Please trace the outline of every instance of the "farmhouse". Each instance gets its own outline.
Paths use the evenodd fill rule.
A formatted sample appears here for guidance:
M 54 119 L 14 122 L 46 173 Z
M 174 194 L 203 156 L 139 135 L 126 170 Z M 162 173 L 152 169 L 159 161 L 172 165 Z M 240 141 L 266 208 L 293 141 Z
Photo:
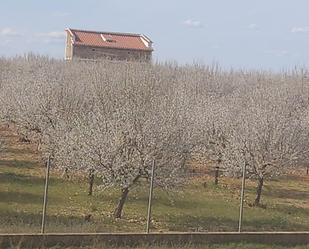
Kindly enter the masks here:
M 65 30 L 66 32 L 66 36 L 65 59 L 68 60 L 78 59 L 97 60 L 102 58 L 116 60 L 128 60 L 147 61 L 151 61 L 153 48 L 152 47 L 152 41 L 147 36 L 140 34 L 125 33 L 103 32 L 81 30 L 71 29 L 69 28 Z

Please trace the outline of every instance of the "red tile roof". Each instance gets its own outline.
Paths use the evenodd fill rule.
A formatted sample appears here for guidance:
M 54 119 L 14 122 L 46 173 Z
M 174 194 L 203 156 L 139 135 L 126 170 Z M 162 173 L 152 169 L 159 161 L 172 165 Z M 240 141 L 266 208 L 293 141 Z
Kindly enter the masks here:
M 140 34 L 123 33 L 105 32 L 90 31 L 71 29 L 66 29 L 67 32 L 72 36 L 73 44 L 78 45 L 86 46 L 103 47 L 123 49 L 144 50 L 148 51 L 152 51 L 152 42 L 147 36 Z

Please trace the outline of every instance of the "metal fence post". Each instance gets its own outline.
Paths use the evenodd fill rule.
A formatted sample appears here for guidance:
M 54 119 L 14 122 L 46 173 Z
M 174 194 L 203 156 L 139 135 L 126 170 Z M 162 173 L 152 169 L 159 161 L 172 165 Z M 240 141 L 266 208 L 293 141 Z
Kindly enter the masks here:
M 241 232 L 242 230 L 243 211 L 244 199 L 245 184 L 246 172 L 246 163 L 244 163 L 242 175 L 242 180 L 241 195 L 240 206 L 239 221 L 238 232 Z
M 45 185 L 44 194 L 43 209 L 42 216 L 41 233 L 43 234 L 45 231 L 46 213 L 47 204 L 48 196 L 49 179 L 50 167 L 50 156 L 49 156 L 46 163 L 46 168 Z
M 154 178 L 155 164 L 155 160 L 153 160 L 152 167 L 151 175 L 151 179 L 149 193 L 148 211 L 147 216 L 147 221 L 146 232 L 148 235 L 150 230 L 151 216 L 152 203 L 153 189 Z

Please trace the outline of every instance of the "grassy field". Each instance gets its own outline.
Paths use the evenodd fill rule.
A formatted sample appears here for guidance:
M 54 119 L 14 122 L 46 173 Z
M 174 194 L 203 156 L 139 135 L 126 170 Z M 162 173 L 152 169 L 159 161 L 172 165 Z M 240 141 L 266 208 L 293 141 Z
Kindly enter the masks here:
M 99 245 L 94 245 L 87 247 L 65 247 L 59 246 L 49 247 L 49 249 L 308 249 L 308 245 L 295 246 L 291 246 L 269 245 L 257 244 L 245 243 L 231 243 L 227 244 L 223 244 L 201 245 L 188 245 L 178 246 L 180 245 L 175 246 L 157 245 L 158 246 L 145 245 L 134 247 L 127 246 L 125 247 L 116 247 L 104 245 L 98 246 Z M 21 247 L 14 247 L 14 246 L 9 249 L 18 249 Z
M 203 245 L 197 245 L 191 246 L 193 245 L 175 246 L 144 246 L 134 247 L 134 249 L 308 249 L 308 245 L 298 246 L 290 246 L 266 245 L 258 244 L 236 243 L 231 243 L 229 244 L 225 244 Z M 79 248 L 80 249 L 97 249 L 101 248 L 107 249 L 105 248 L 114 249 L 129 249 L 133 247 L 98 247 L 94 245 L 95 246 Z M 53 247 L 53 249 L 63 249 L 63 247 Z M 65 249 L 78 249 L 73 247 L 69 247 Z
M 129 199 L 125 205 L 123 219 L 113 219 L 111 215 L 119 197 L 119 191 L 112 189 L 101 191 L 95 190 L 94 196 L 87 196 L 87 181 L 81 178 L 68 180 L 60 177 L 59 173 L 52 170 L 49 194 L 47 225 L 46 232 L 140 232 L 145 231 L 148 195 L 148 188 L 147 184 L 142 184 L 129 193 Z M 191 181 L 180 190 L 167 193 L 155 188 L 153 207 L 153 222 L 152 231 L 236 231 L 238 226 L 239 194 L 240 180 L 224 178 L 220 178 L 219 186 L 213 185 L 211 176 L 206 176 Z M 0 233 L 19 232 L 39 232 L 41 219 L 44 184 L 44 169 L 33 144 L 22 143 L 14 132 L 5 127 L 0 128 L 0 137 L 4 137 L 5 143 L 5 150 L 0 156 Z M 266 182 L 263 194 L 262 201 L 266 208 L 249 207 L 253 201 L 255 183 L 248 181 L 244 214 L 244 231 L 264 231 L 309 230 L 309 176 L 299 174 L 284 176 L 276 180 Z M 226 247 L 218 247 L 214 246 L 196 248 L 271 248 L 257 245 L 253 247 L 242 247 L 234 245 L 226 245 Z M 91 221 L 86 221 L 84 217 L 91 214 Z

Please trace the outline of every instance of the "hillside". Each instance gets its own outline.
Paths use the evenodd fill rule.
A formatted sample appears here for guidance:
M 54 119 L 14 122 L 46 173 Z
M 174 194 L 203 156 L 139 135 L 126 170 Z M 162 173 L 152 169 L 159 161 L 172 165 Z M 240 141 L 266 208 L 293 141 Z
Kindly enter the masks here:
M 100 191 L 96 189 L 93 196 L 87 196 L 87 179 L 80 178 L 64 179 L 59 172 L 52 170 L 49 195 L 47 225 L 47 232 L 105 232 L 144 231 L 146 219 L 148 186 L 142 184 L 136 187 L 129 195 L 128 201 L 125 205 L 123 219 L 113 219 L 111 214 L 119 197 L 119 192 L 115 189 L 109 189 Z M 193 179 L 181 189 L 167 193 L 155 188 L 153 211 L 153 231 L 233 231 L 237 230 L 240 180 L 224 178 L 220 178 L 219 186 L 214 186 L 212 177 L 207 175 Z M 42 197 L 44 186 L 44 171 L 34 144 L 22 142 L 13 129 L 1 125 L 0 136 L 4 138 L 5 146 L 0 162 L 0 221 L 1 225 L 0 232 L 38 232 L 40 227 L 42 208 Z M 246 201 L 244 217 L 244 230 L 253 231 L 276 230 L 309 230 L 309 176 L 294 175 L 281 176 L 278 180 L 266 181 L 262 201 L 266 208 L 249 207 L 252 200 L 253 202 L 255 182 L 248 181 L 246 193 Z

